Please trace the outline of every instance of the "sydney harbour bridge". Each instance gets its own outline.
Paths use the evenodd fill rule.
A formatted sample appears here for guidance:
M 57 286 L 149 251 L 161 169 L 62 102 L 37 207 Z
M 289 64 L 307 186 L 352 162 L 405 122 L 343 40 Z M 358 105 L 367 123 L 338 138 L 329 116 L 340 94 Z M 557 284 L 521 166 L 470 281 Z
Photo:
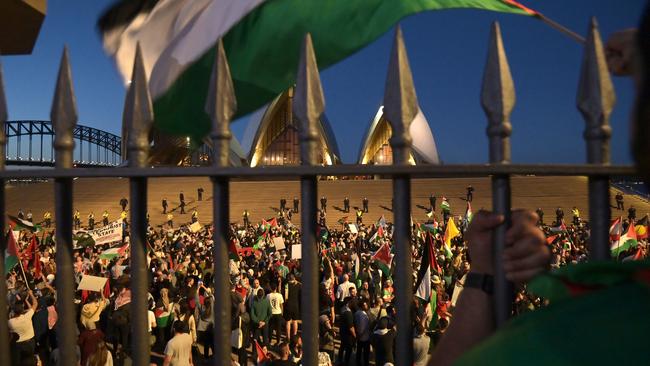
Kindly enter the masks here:
M 7 138 L 6 157 L 7 165 L 17 166 L 54 167 L 54 129 L 50 121 L 36 120 L 16 120 L 6 122 L 4 132 Z M 77 125 L 74 129 L 73 136 L 75 141 L 74 162 L 77 167 L 117 166 L 122 163 L 121 152 L 121 137 L 105 131 L 82 125 Z

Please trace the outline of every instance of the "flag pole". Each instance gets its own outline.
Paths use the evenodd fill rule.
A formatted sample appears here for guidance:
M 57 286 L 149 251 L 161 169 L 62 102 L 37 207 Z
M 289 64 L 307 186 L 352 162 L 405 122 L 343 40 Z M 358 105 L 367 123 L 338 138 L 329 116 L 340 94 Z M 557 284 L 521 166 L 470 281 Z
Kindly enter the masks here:
M 23 275 L 24 281 L 25 279 L 25 284 L 28 289 L 31 290 L 30 286 L 29 285 L 26 276 L 22 263 L 22 254 L 19 258 L 19 264 Z
M 583 44 L 586 42 L 585 38 L 577 33 L 573 31 L 551 19 L 540 13 L 537 13 L 536 16 L 543 22 L 552 28 L 560 32 L 573 39 L 577 42 Z

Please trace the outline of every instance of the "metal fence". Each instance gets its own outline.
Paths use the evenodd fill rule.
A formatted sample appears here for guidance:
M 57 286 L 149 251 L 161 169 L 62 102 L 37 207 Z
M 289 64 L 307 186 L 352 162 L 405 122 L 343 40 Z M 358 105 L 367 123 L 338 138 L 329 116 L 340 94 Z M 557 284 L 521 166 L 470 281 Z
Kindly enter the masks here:
M 585 45 L 577 101 L 586 123 L 587 165 L 516 165 L 510 163 L 510 114 L 515 102 L 515 92 L 498 24 L 492 26 L 480 103 L 487 114 L 490 164 L 481 165 L 408 165 L 408 157 L 411 149 L 410 122 L 417 113 L 418 104 L 401 29 L 397 28 L 391 53 L 384 98 L 384 110 L 394 132 L 390 141 L 393 153 L 393 166 L 355 165 L 317 166 L 317 123 L 325 105 L 310 34 L 305 36 L 300 58 L 295 95 L 294 112 L 300 122 L 301 166 L 252 168 L 228 166 L 229 142 L 232 136 L 229 125 L 236 109 L 236 100 L 223 46 L 219 41 L 206 108 L 213 121 L 211 137 L 214 147 L 211 167 L 148 167 L 149 133 L 153 120 L 152 105 L 139 47 L 136 54 L 132 79 L 124 109 L 124 124 L 130 128 L 127 143 L 128 167 L 73 169 L 74 132 L 77 114 L 67 49 L 63 52 L 51 114 L 54 130 L 55 168 L 47 171 L 4 171 L 4 153 L 0 153 L 0 183 L 10 178 L 55 178 L 57 293 L 59 317 L 57 328 L 61 365 L 76 365 L 76 341 L 72 247 L 73 177 L 128 177 L 130 181 L 131 236 L 132 342 L 134 365 L 149 365 L 149 347 L 147 329 L 147 312 L 146 223 L 147 179 L 151 177 L 208 176 L 212 178 L 214 194 L 214 284 L 216 298 L 229 298 L 229 282 L 227 245 L 229 222 L 229 182 L 231 178 L 287 176 L 300 177 L 301 199 L 303 291 L 301 300 L 304 365 L 317 365 L 318 345 L 318 299 L 319 265 L 316 236 L 317 176 L 383 175 L 393 179 L 394 212 L 395 278 L 397 316 L 396 365 L 412 365 L 412 318 L 409 309 L 413 297 L 410 210 L 410 184 L 413 177 L 435 177 L 490 176 L 492 180 L 493 210 L 506 216 L 506 222 L 497 228 L 493 239 L 496 253 L 501 252 L 510 217 L 510 176 L 518 174 L 549 175 L 581 175 L 589 177 L 589 215 L 592 229 L 590 247 L 591 259 L 604 260 L 609 259 L 609 177 L 634 175 L 633 166 L 609 166 L 609 140 L 611 132 L 608 121 L 615 99 L 599 33 L 594 19 Z M 214 308 L 216 316 L 214 345 L 216 361 L 230 358 L 230 301 L 215 301 Z M 511 314 L 512 286 L 505 278 L 500 255 L 495 255 L 495 322 L 501 326 Z M 9 346 L 6 296 L 0 296 L 0 364 L 9 365 Z M 0 72 L 0 123 L 8 119 Z M 0 212 L 5 210 L 4 184 L 0 184 Z M 5 281 L 0 281 L 0 295 L 7 292 Z M 7 137 L 1 134 L 0 145 L 4 148 Z M 5 226 L 4 216 L 0 216 L 0 228 Z M 5 251 L 6 242 L 1 241 L 0 250 Z M 0 260 L 0 274 L 5 264 Z

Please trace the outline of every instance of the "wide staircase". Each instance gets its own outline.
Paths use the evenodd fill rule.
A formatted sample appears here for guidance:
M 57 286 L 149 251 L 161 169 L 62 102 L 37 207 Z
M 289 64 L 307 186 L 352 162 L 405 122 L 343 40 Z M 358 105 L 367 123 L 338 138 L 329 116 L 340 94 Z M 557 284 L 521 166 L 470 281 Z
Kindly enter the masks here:
M 574 205 L 580 210 L 582 219 L 588 219 L 588 202 L 587 177 L 544 177 L 523 176 L 512 178 L 512 208 L 544 209 L 546 223 L 555 219 L 555 210 L 558 206 L 563 208 L 567 219 L 571 219 L 571 209 Z M 176 225 L 190 221 L 192 210 L 197 209 L 200 223 L 209 223 L 212 219 L 212 185 L 209 178 L 186 177 L 182 178 L 153 178 L 149 180 L 148 195 L 148 209 L 152 225 L 161 225 L 167 220 L 162 211 L 161 200 L 166 197 Z M 364 222 L 374 222 L 383 214 L 389 222 L 392 218 L 391 202 L 392 192 L 392 180 L 353 180 L 319 181 L 318 202 L 322 196 L 327 197 L 327 224 L 334 227 L 339 219 L 347 216 L 350 221 L 355 221 L 354 207 L 361 207 L 363 196 L 369 199 L 369 213 L 363 215 Z M 440 206 L 440 196 L 446 196 L 450 203 L 453 215 L 464 215 L 467 204 L 465 200 L 467 186 L 472 185 L 475 189 L 471 204 L 473 211 L 491 208 L 491 187 L 489 178 L 456 178 L 452 179 L 417 179 L 412 181 L 412 218 L 417 221 L 427 220 L 426 212 L 429 208 L 429 197 L 432 193 L 438 196 L 436 205 Z M 230 187 L 230 221 L 241 222 L 244 209 L 249 210 L 251 223 L 266 219 L 276 214 L 280 205 L 279 201 L 283 196 L 287 201 L 287 207 L 291 208 L 294 197 L 300 197 L 299 182 L 294 180 L 266 181 L 249 181 L 234 180 Z M 74 208 L 81 212 L 83 225 L 87 225 L 87 217 L 90 212 L 94 213 L 96 222 L 100 222 L 103 211 L 108 210 L 111 221 L 117 219 L 121 211 L 119 202 L 122 197 L 129 199 L 129 179 L 103 178 L 99 179 L 75 179 L 74 184 Z M 37 223 L 41 221 L 43 213 L 48 210 L 54 214 L 53 181 L 7 187 L 6 212 L 15 216 L 20 208 L 26 213 L 31 210 Z M 650 212 L 650 203 L 636 196 L 625 195 L 625 208 L 634 205 L 637 209 L 637 219 Z M 627 211 L 616 210 L 613 197 L 617 191 L 612 187 L 612 217 L 627 216 Z M 186 201 L 186 215 L 179 214 L 179 195 L 182 190 Z M 350 198 L 351 212 L 347 213 L 342 212 L 343 200 L 346 196 Z M 200 186 L 205 190 L 202 201 L 197 201 L 197 190 Z M 300 225 L 300 214 L 293 214 L 292 223 Z M 440 217 L 438 206 L 435 214 Z

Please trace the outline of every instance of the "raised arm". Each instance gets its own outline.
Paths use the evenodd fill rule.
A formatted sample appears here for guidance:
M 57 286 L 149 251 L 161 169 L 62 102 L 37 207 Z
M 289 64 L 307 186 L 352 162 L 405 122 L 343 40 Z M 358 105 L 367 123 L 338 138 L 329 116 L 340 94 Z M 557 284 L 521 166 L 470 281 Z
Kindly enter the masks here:
M 492 296 L 480 289 L 465 286 L 458 300 L 453 319 L 433 354 L 429 365 L 443 366 L 452 364 L 465 352 L 491 335 L 495 330 L 493 319 Z M 508 231 L 506 237 L 506 249 L 504 253 L 504 264 L 507 278 L 516 283 L 526 282 L 541 272 L 547 269 L 550 258 L 550 252 L 545 244 L 544 234 L 536 225 L 538 217 L 532 211 L 514 211 L 512 217 L 512 226 Z M 470 273 L 493 275 L 492 230 L 502 223 L 504 217 L 481 210 L 475 215 L 467 232 L 466 237 L 472 261 Z

